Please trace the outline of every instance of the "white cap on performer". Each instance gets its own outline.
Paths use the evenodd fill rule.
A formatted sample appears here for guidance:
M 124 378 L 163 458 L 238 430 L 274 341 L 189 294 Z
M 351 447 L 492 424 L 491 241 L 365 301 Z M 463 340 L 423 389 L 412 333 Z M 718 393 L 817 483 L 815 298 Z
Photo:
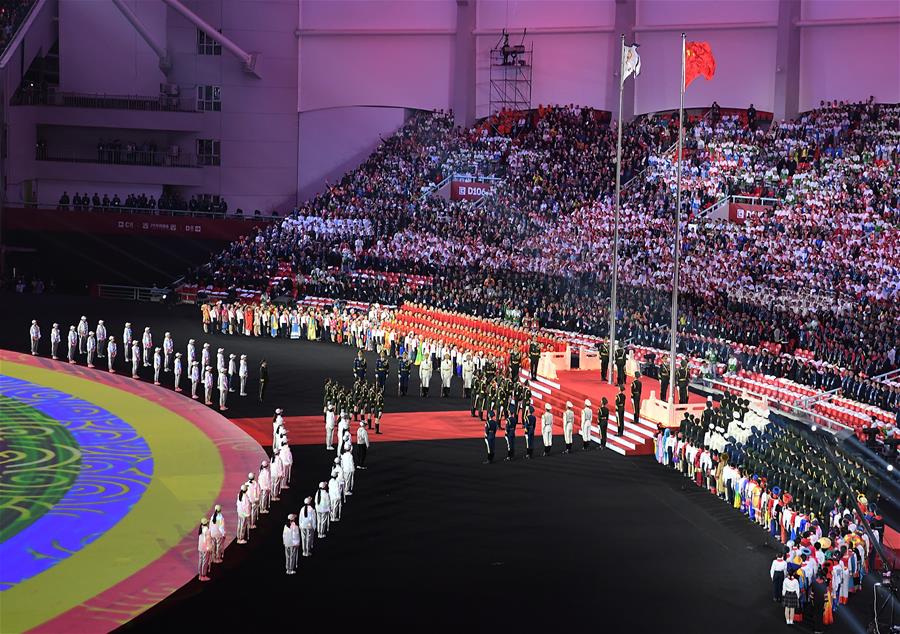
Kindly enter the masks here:
M 177 357 L 175 358 L 179 358 L 183 355 L 179 352 L 177 352 L 175 356 Z M 112 339 L 111 337 L 110 339 Z
M 74 325 L 70 325 L 70 330 L 73 331 L 75 330 L 75 326 Z
M 585 406 L 590 407 L 591 405 L 591 401 L 589 399 L 585 399 L 585 403 L 584 401 Z
M 249 480 L 253 480 L 254 478 L 254 474 L 251 472 L 248 473 L 248 478 Z
M 165 332 L 165 336 L 167 337 L 170 336 L 170 332 Z
M 88 319 L 85 317 L 87 316 L 82 315 L 81 319 L 84 320 Z
M 59 326 L 59 324 L 58 323 L 54 323 L 53 326 L 54 328 L 58 328 Z
M 132 326 L 131 325 L 131 322 L 126 322 L 125 326 L 128 327 Z
M 312 503 L 312 497 L 306 497 L 304 500 L 304 504 L 306 504 L 308 505 Z
M 237 358 L 235 354 L 231 354 L 229 355 L 231 359 Z
M 104 324 L 104 321 L 101 319 L 102 320 L 98 320 L 98 324 L 100 324 L 100 325 Z
M 240 358 L 242 359 L 246 359 L 247 354 L 244 354 L 240 355 Z
M 325 481 L 319 483 L 319 487 L 320 489 L 324 489 L 327 485 Z
M 195 340 L 193 339 L 189 339 L 189 343 L 191 344 L 195 343 Z
M 147 332 L 151 331 L 150 330 L 150 327 L 145 327 L 144 331 Z
M 31 323 L 33 324 L 31 325 L 36 325 L 38 321 L 33 319 Z
M 218 512 L 221 512 L 221 506 L 220 504 L 216 504 L 214 507 L 214 510 Z
M 566 407 L 569 408 L 573 408 L 573 405 L 571 401 L 567 401 L 566 403 Z
M 552 409 L 552 408 L 551 404 L 547 403 L 545 407 L 545 408 L 547 411 L 551 411 Z

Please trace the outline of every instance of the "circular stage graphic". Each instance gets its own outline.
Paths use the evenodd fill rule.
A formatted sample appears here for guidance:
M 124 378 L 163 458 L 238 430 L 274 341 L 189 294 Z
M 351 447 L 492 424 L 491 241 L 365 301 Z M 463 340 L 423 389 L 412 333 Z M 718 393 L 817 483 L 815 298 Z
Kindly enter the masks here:
M 258 443 L 212 410 L 173 393 L 132 379 L 0 350 L 0 538 L 0 617 L 4 631 L 108 631 L 147 609 L 192 578 L 195 573 L 196 525 L 217 501 L 231 500 L 246 475 L 264 455 Z

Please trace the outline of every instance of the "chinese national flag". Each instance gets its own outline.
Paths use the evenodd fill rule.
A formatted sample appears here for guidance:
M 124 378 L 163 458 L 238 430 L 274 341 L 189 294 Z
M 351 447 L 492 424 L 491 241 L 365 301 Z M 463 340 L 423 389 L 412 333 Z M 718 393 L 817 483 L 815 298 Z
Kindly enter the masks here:
M 716 63 L 709 44 L 706 42 L 687 42 L 685 50 L 685 88 L 687 88 L 696 77 L 702 74 L 708 81 L 715 75 Z

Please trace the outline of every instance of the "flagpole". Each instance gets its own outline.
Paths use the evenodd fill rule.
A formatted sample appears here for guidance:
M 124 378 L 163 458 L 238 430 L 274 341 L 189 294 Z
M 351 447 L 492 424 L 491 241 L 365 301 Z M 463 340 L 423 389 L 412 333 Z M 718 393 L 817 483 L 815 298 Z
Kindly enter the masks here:
M 612 265 L 611 296 L 609 323 L 608 372 L 607 381 L 612 385 L 614 373 L 614 357 L 616 334 L 617 288 L 619 236 L 621 173 L 622 137 L 624 70 L 625 34 L 621 34 L 620 57 L 618 120 L 616 164 L 614 227 L 613 256 Z
M 679 124 L 677 151 L 677 179 L 676 206 L 674 219 L 675 225 L 674 254 L 673 281 L 670 334 L 670 381 L 668 401 L 670 405 L 669 410 L 669 424 L 674 424 L 675 407 L 676 364 L 677 346 L 678 306 L 681 240 L 680 217 L 682 198 L 682 164 L 684 121 L 685 66 L 686 34 L 681 33 L 681 66 L 680 85 Z

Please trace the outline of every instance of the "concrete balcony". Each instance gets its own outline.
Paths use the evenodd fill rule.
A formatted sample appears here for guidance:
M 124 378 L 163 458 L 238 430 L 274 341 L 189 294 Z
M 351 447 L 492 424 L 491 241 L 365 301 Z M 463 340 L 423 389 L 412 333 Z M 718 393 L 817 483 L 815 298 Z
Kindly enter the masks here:
M 161 183 L 179 186 L 200 186 L 204 184 L 204 175 L 195 155 L 168 156 L 161 152 L 134 152 L 128 156 L 107 154 L 92 157 L 49 152 L 38 152 L 35 163 L 36 177 L 42 179 L 82 182 L 123 182 L 139 184 L 157 185 Z

